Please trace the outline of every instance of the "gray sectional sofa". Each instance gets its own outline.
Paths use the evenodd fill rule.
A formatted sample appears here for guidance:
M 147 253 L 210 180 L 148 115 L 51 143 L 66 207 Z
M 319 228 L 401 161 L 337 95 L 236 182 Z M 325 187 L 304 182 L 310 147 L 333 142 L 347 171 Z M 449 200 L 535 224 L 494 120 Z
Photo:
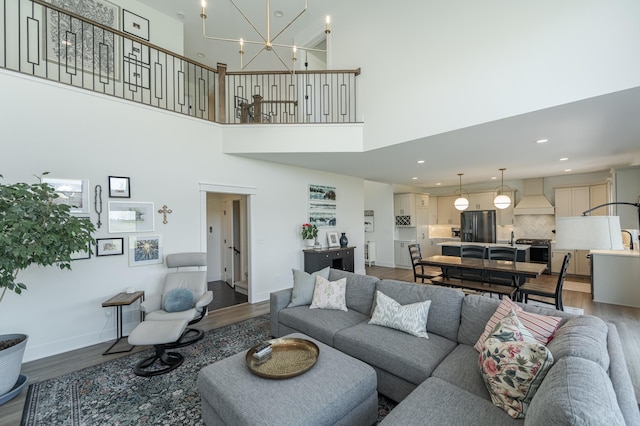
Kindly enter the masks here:
M 287 307 L 291 300 L 292 288 L 272 293 L 270 301 L 271 334 L 276 338 L 299 331 L 371 365 L 377 373 L 378 392 L 400 403 L 384 420 L 383 424 L 511 425 L 516 424 L 546 425 L 603 424 L 640 425 L 640 413 L 616 328 L 593 316 L 579 316 L 530 305 L 521 305 L 525 311 L 563 318 L 554 338 L 547 346 L 555 361 L 534 397 L 524 419 L 514 419 L 493 404 L 478 368 L 478 351 L 473 348 L 500 302 L 484 296 L 464 294 L 454 289 L 377 278 L 331 269 L 329 276 L 330 281 L 346 278 L 346 302 L 348 311 L 311 309 L 307 306 Z M 376 289 L 404 305 L 431 299 L 427 323 L 428 339 L 418 338 L 398 330 L 368 324 L 374 306 Z

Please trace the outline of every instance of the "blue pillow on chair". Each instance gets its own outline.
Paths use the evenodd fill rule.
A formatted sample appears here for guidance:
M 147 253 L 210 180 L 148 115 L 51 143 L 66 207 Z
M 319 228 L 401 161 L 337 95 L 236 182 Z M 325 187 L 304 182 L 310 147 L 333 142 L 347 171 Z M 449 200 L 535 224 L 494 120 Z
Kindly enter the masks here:
M 183 311 L 188 310 L 194 307 L 194 298 L 193 294 L 189 289 L 183 288 L 175 288 L 166 294 L 163 299 L 163 307 L 166 312 L 179 312 Z

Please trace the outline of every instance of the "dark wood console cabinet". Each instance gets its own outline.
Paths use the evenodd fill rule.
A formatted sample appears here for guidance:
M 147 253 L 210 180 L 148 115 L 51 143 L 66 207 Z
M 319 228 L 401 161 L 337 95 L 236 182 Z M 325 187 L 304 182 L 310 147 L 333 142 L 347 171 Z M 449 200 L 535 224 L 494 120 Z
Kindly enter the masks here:
M 332 268 L 352 272 L 354 272 L 354 254 L 355 246 L 347 247 L 320 249 L 308 249 L 304 250 L 304 270 L 308 273 L 312 273 L 327 267 L 328 266 Z

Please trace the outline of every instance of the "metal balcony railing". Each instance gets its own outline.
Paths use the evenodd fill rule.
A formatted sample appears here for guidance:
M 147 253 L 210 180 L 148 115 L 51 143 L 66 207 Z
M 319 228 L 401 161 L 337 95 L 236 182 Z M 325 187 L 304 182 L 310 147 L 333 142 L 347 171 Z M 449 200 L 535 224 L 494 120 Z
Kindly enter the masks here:
M 340 71 L 260 72 L 228 72 L 223 64 L 214 69 L 195 62 L 157 46 L 119 29 L 119 8 L 99 8 L 96 2 L 80 2 L 82 10 L 71 11 L 60 8 L 55 0 L 51 4 L 41 0 L 0 0 L 0 68 L 6 69 L 198 118 L 223 123 L 351 123 L 356 121 L 356 80 L 359 70 Z

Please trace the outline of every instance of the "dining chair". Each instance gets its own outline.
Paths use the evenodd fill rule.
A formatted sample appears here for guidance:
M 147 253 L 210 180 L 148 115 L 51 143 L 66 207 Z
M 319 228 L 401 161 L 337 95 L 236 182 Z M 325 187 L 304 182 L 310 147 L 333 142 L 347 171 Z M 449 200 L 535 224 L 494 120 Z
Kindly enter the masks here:
M 517 257 L 517 249 L 514 247 L 506 247 L 494 246 L 492 247 L 488 247 L 487 252 L 487 258 L 490 260 L 502 260 L 515 262 Z M 505 285 L 513 285 L 513 275 L 499 272 L 488 272 L 485 276 L 486 281 L 496 284 Z
M 433 278 L 436 276 L 440 275 L 440 273 L 425 273 L 424 266 L 419 262 L 422 258 L 420 244 L 409 244 L 408 247 L 410 255 L 413 268 L 414 281 L 417 282 L 419 277 L 424 284 L 424 280 Z
M 477 245 L 460 245 L 460 258 L 469 258 L 486 259 L 486 247 Z M 459 273 L 459 278 L 477 281 L 485 281 L 485 276 L 484 272 L 469 271 L 461 270 Z
M 529 299 L 539 302 L 554 305 L 557 310 L 563 311 L 564 309 L 562 298 L 562 290 L 568 267 L 571 257 L 571 253 L 567 253 L 564 258 L 562 266 L 556 283 L 539 280 L 530 281 L 521 286 L 518 291 L 518 295 L 526 304 Z

